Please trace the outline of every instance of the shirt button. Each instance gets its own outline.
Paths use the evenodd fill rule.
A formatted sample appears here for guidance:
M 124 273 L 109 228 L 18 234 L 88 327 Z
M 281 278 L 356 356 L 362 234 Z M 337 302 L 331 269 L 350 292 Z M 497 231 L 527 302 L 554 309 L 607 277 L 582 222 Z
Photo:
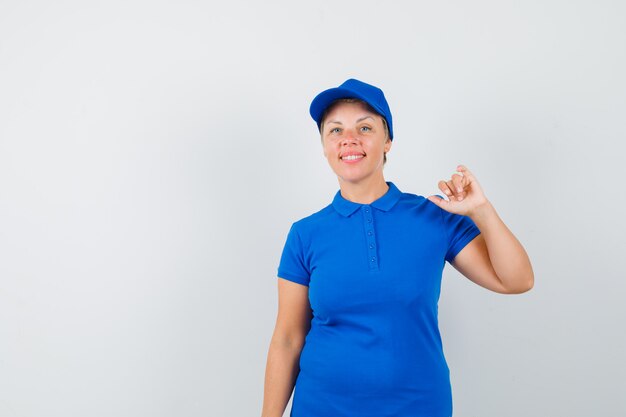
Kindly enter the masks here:
M 369 213 L 369 209 L 367 208 L 365 208 L 365 212 L 368 213 Z
M 369 246 L 370 249 L 373 249 L 374 247 L 373 243 L 372 245 L 371 243 Z
M 375 257 L 372 257 L 371 260 L 371 262 L 375 262 Z
M 372 231 L 370 231 L 372 230 L 368 231 L 368 235 L 371 236 L 372 235 Z
M 370 218 L 367 219 L 368 223 L 371 223 L 372 219 Z

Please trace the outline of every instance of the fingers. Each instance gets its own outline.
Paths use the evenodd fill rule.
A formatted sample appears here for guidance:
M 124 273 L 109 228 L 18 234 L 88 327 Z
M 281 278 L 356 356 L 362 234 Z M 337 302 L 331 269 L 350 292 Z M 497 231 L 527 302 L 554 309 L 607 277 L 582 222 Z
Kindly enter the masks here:
M 472 180 L 476 179 L 475 178 L 473 174 L 466 166 L 462 165 L 458 165 L 456 170 L 460 172 L 469 179 Z
M 441 180 L 438 183 L 438 188 L 447 196 L 451 199 L 454 194 L 453 189 L 453 187 L 448 182 Z
M 429 196 L 428 199 L 435 204 L 446 211 L 460 214 L 467 213 L 470 208 L 468 205 L 474 205 L 484 200 L 486 201 L 481 189 L 472 172 L 463 165 L 458 165 L 456 173 L 452 174 L 449 181 L 441 180 L 438 183 L 438 187 L 448 199 L 448 200 L 438 196 Z
M 457 185 L 454 184 L 453 181 L 445 181 L 441 180 L 438 184 L 439 189 L 444 192 L 445 195 L 451 200 L 455 199 L 461 201 L 465 196 L 465 191 L 461 186 L 461 192 L 457 191 L 458 189 Z
M 463 177 L 460 175 L 456 173 L 452 175 L 451 180 L 452 185 L 451 187 L 453 191 L 457 194 L 461 194 L 462 193 L 464 188 L 464 184 Z
M 454 177 L 460 177 L 456 174 L 454 175 L 452 180 L 447 183 L 449 183 L 449 187 L 452 191 L 453 195 L 453 197 L 456 197 L 456 200 L 461 201 L 465 196 L 465 191 L 464 186 L 462 182 L 462 180 L 455 178 Z
M 466 187 L 471 183 L 471 173 L 464 165 L 459 165 L 457 168 L 458 173 L 454 173 L 449 181 L 444 181 L 442 180 L 438 182 L 438 188 L 451 200 L 456 200 L 461 201 L 466 195 Z

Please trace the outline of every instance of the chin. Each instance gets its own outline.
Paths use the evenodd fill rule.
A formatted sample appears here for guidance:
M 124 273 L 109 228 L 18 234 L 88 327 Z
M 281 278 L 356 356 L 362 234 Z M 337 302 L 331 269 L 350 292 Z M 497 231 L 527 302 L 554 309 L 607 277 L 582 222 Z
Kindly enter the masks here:
M 366 179 L 368 177 L 360 176 L 347 176 L 337 175 L 337 176 L 340 181 L 352 183 L 357 183 Z

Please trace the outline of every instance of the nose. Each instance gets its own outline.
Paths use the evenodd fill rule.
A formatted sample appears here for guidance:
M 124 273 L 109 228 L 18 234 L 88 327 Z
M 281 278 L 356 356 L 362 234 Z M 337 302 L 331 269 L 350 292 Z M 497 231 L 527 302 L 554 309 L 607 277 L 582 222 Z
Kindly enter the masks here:
M 346 146 L 350 144 L 354 144 L 358 142 L 357 136 L 350 132 L 345 135 L 341 142 L 342 146 Z

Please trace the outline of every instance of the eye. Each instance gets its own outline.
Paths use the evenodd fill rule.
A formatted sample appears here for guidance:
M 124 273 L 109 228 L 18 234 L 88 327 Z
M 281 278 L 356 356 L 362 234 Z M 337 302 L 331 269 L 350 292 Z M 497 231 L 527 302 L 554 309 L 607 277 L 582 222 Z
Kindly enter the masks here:
M 368 126 L 362 126 L 361 129 L 361 131 L 366 131 L 364 132 L 371 131 L 371 128 Z
M 340 128 L 336 127 L 334 128 L 333 128 L 328 132 L 331 133 L 338 133 L 340 132 Z

